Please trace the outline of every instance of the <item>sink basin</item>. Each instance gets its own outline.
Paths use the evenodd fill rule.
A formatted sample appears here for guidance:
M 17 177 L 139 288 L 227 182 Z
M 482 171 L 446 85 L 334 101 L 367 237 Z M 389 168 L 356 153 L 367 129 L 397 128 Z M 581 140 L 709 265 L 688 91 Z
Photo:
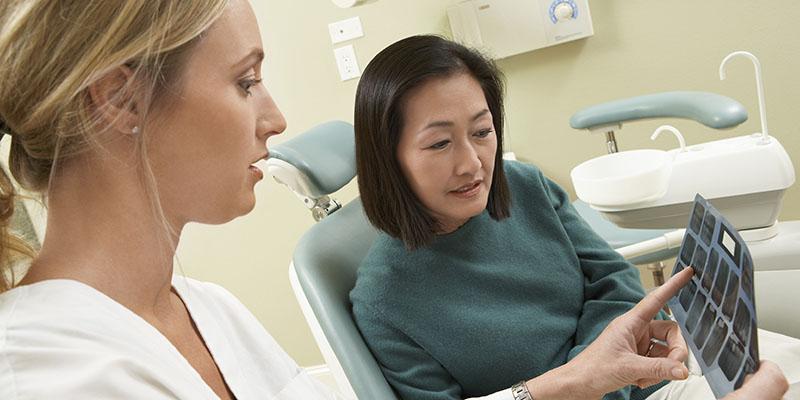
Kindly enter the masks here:
M 665 151 L 650 149 L 642 149 L 609 154 L 589 160 L 573 168 L 570 175 L 578 197 L 590 205 L 606 207 L 623 206 L 655 200 L 665 195 L 669 185 L 669 180 L 672 169 L 672 157 Z

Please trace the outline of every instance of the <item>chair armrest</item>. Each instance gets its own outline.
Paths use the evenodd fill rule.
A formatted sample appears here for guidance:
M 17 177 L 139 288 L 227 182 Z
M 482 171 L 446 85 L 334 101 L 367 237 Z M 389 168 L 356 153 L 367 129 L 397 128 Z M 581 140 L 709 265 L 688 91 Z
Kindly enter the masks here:
M 652 118 L 681 118 L 694 120 L 706 126 L 716 129 L 722 129 L 734 127 L 747 120 L 748 116 L 744 106 L 738 102 L 725 96 L 707 92 L 682 91 L 659 93 L 612 101 L 583 109 L 574 114 L 570 119 L 570 125 L 576 129 L 592 129 L 607 126 L 618 125 L 624 122 Z

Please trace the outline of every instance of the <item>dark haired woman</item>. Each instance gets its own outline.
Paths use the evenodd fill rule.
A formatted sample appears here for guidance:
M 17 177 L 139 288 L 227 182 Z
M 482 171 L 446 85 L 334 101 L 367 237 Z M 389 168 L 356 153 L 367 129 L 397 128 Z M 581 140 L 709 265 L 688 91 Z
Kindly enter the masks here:
M 667 383 L 661 380 L 686 378 L 681 362 L 688 355 L 676 325 L 669 321 L 647 321 L 662 330 L 661 338 L 674 340 L 669 347 L 649 349 L 649 356 L 672 358 L 674 366 L 656 380 L 641 382 L 619 380 L 617 387 L 598 384 L 615 378 L 620 368 L 634 368 L 619 360 L 580 355 L 613 320 L 633 308 L 644 296 L 637 270 L 591 230 L 571 206 L 567 193 L 533 166 L 502 160 L 503 88 L 501 76 L 493 64 L 468 48 L 435 36 L 416 36 L 399 41 L 379 53 L 364 71 L 356 96 L 355 122 L 359 188 L 366 216 L 381 232 L 359 269 L 357 284 L 350 295 L 357 324 L 391 385 L 405 399 L 455 399 L 488 395 L 496 399 L 524 399 L 526 390 L 535 398 L 570 398 L 645 399 Z M 579 374 L 561 372 L 576 357 L 581 357 Z

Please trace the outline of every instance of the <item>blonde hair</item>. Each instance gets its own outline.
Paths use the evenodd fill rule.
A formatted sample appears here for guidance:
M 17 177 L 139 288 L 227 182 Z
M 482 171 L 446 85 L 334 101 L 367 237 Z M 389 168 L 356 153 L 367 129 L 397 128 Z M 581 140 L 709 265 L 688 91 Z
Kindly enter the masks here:
M 92 116 L 88 87 L 117 68 L 127 66 L 134 72 L 129 82 L 146 82 L 148 86 L 128 89 L 144 90 L 146 111 L 178 76 L 189 49 L 225 10 L 228 0 L 5 0 L 0 3 L 0 122 L 4 122 L 11 137 L 10 172 L 23 188 L 45 195 L 58 161 L 84 152 L 96 146 L 96 134 L 103 124 Z M 30 248 L 9 232 L 8 225 L 15 198 L 14 188 L 3 170 L 0 183 L 0 293 L 14 285 L 8 267 L 17 254 L 32 256 Z M 153 177 L 148 164 L 143 162 L 144 171 L 158 215 L 164 220 L 158 201 Z M 139 137 L 140 162 L 147 159 Z

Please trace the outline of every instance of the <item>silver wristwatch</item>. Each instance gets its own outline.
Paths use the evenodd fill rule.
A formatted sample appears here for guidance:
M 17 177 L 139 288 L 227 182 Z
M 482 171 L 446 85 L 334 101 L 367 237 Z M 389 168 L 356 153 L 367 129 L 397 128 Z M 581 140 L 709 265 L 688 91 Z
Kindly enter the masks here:
M 511 387 L 512 393 L 514 397 L 514 400 L 534 400 L 531 395 L 527 388 L 525 381 L 521 381 Z

